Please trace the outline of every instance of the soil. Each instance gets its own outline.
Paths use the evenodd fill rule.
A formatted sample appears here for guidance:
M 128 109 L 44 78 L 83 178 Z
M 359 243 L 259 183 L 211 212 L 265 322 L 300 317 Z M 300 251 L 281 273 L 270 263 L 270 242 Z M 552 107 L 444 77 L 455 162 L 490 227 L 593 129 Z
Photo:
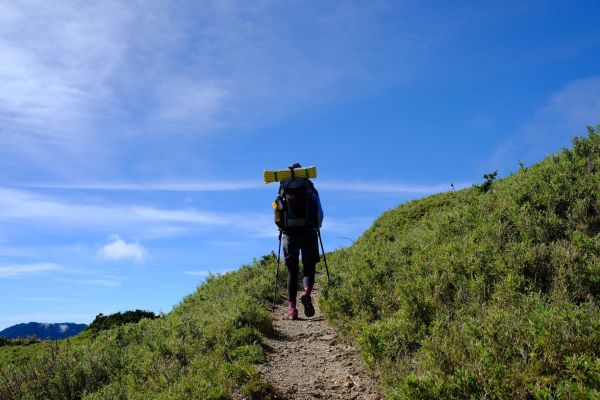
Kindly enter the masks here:
M 318 293 L 314 293 L 313 297 L 316 313 L 311 319 L 304 316 L 302 305 L 298 302 L 300 320 L 291 320 L 287 318 L 287 304 L 279 305 L 274 312 L 274 321 L 275 335 L 262 339 L 267 352 L 267 362 L 261 366 L 261 372 L 273 389 L 272 399 L 295 399 L 299 400 L 316 399 L 359 399 L 376 400 L 384 398 L 378 390 L 374 379 L 368 375 L 362 366 L 358 350 L 342 342 L 335 330 L 327 326 L 318 308 L 318 301 L 314 301 Z

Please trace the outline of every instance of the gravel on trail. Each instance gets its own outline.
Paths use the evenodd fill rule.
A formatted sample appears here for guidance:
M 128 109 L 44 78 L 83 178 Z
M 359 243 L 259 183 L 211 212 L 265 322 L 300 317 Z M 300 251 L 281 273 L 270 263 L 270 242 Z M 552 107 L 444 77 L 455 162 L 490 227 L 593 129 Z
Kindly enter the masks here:
M 277 306 L 274 313 L 274 335 L 262 338 L 267 354 L 267 360 L 261 367 L 261 373 L 273 389 L 272 400 L 295 399 L 299 400 L 318 399 L 357 399 L 374 400 L 385 399 L 377 388 L 375 380 L 367 374 L 361 363 L 360 356 L 357 349 L 342 342 L 335 330 L 327 326 L 318 306 L 314 292 L 313 297 L 316 313 L 311 319 L 304 316 L 302 305 L 298 302 L 300 320 L 287 320 L 287 304 Z

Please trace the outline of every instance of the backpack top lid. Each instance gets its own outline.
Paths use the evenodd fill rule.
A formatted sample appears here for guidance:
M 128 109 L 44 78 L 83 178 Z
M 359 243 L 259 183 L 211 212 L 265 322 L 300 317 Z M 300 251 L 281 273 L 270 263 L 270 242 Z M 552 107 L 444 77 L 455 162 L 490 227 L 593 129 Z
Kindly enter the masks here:
M 312 183 L 308 178 L 300 177 L 284 180 L 280 182 L 280 188 L 291 189 L 296 189 L 302 187 L 311 186 Z
M 291 178 L 283 180 L 280 185 L 280 191 L 282 188 L 287 189 L 295 189 L 303 187 L 311 187 L 312 182 L 308 178 L 307 176 L 296 176 L 294 169 L 301 169 L 302 167 L 300 163 L 296 162 L 289 165 L 288 168 L 291 173 Z

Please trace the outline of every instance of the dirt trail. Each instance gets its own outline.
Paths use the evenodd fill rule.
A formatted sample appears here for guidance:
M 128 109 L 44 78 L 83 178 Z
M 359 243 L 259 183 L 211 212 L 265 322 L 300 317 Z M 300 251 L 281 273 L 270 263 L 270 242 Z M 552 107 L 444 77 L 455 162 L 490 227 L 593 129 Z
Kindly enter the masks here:
M 275 311 L 274 326 L 277 334 L 273 337 L 265 338 L 263 342 L 267 350 L 267 361 L 261 368 L 262 374 L 275 390 L 274 399 L 358 399 L 377 400 L 383 398 L 376 388 L 374 380 L 367 375 L 361 364 L 360 357 L 356 349 L 342 343 L 335 331 L 327 326 L 318 308 L 317 302 L 314 301 L 316 312 L 315 317 L 305 318 L 299 301 L 300 320 L 294 321 L 287 319 L 287 304 L 278 306 Z

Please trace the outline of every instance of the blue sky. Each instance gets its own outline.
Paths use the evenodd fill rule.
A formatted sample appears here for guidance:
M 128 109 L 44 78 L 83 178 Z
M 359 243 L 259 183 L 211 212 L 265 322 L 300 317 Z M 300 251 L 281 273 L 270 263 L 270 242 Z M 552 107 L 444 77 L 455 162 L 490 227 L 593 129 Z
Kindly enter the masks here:
M 262 169 L 284 167 L 295 161 L 318 167 L 317 184 L 325 211 L 324 242 L 328 251 L 350 244 L 385 210 L 412 199 L 480 181 L 483 174 L 498 169 L 502 177 L 517 169 L 519 160 L 530 164 L 570 143 L 571 136 L 585 134 L 587 125 L 600 124 L 600 3 L 593 1 L 417 1 L 156 1 L 105 1 L 99 2 L 52 1 L 12 1 L 0 6 L 0 329 L 19 322 L 90 322 L 96 314 L 139 308 L 167 312 L 209 274 L 227 271 L 277 249 L 277 232 L 272 222 L 271 203 L 277 187 L 262 184 Z

